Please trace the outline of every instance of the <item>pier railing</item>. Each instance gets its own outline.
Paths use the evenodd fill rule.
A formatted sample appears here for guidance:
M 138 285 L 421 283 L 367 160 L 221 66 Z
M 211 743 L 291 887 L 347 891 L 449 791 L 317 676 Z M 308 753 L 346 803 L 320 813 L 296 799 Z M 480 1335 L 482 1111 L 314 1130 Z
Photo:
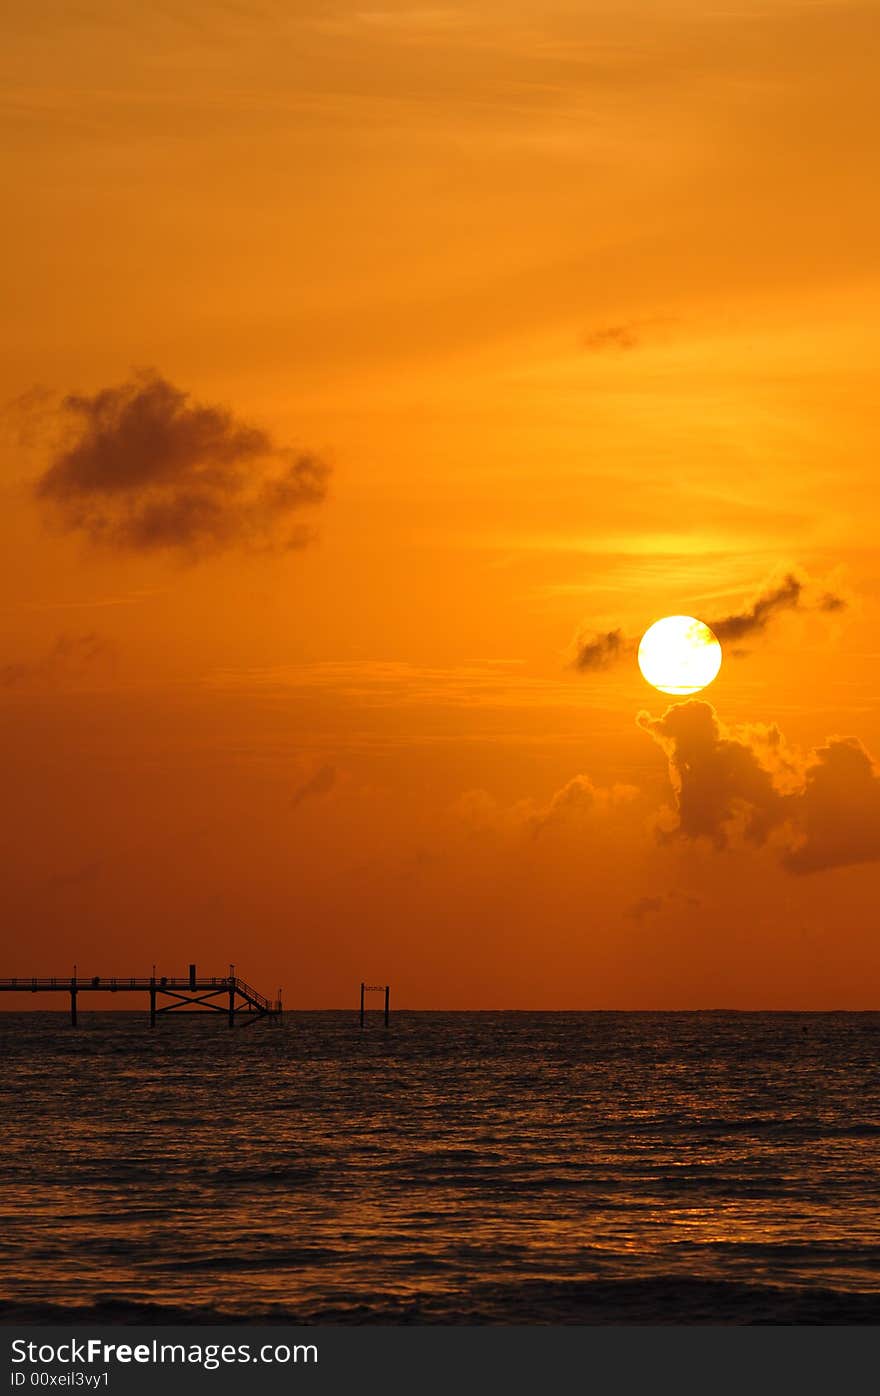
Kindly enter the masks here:
M 273 1011 L 277 1005 L 241 978 L 230 976 L 198 977 L 194 980 L 186 976 L 125 977 L 119 976 L 91 976 L 78 974 L 70 977 L 12 977 L 0 978 L 0 990 L 37 991 L 68 990 L 86 991 L 93 989 L 108 991 L 122 991 L 160 989 L 207 990 L 233 989 L 264 1011 Z

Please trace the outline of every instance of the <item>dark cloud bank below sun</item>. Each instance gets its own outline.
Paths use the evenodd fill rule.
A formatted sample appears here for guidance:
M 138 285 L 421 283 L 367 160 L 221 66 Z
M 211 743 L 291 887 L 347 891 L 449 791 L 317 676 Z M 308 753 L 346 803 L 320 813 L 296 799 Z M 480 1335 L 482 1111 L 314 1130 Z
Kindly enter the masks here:
M 805 757 L 787 744 L 776 725 L 727 728 L 711 704 L 697 699 L 670 706 L 660 719 L 642 711 L 636 721 L 666 753 L 675 800 L 674 824 L 660 831 L 660 839 L 705 838 L 720 850 L 740 839 L 757 847 L 773 842 L 784 868 L 796 875 L 880 860 L 880 774 L 866 749 L 855 736 L 833 736 Z
M 64 437 L 34 488 L 37 497 L 65 529 L 82 533 L 92 542 L 127 551 L 171 551 L 192 556 L 237 546 L 279 548 L 300 547 L 311 539 L 311 531 L 295 518 L 303 508 L 319 503 L 326 495 L 329 466 L 315 455 L 279 445 L 265 429 L 243 421 L 225 406 L 200 404 L 159 374 L 144 371 L 127 382 L 88 395 L 70 394 L 59 405 Z

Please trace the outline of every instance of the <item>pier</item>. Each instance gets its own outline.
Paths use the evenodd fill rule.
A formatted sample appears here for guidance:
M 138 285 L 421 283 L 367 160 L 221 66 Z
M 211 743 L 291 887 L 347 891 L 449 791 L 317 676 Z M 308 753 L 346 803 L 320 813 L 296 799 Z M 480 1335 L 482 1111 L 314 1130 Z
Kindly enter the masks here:
M 0 978 L 0 993 L 33 993 L 58 992 L 70 995 L 70 1024 L 76 1028 L 78 1000 L 81 993 L 139 993 L 148 995 L 150 1026 L 154 1027 L 159 1016 L 188 1012 L 203 1013 L 216 1012 L 226 1015 L 230 1029 L 243 1016 L 248 1022 L 261 1018 L 277 1022 L 283 1012 L 280 989 L 276 999 L 271 1000 L 235 974 L 233 965 L 229 975 L 208 977 L 197 975 L 195 964 L 190 964 L 187 977 L 160 976 L 130 977 L 78 976 L 75 966 L 73 975 L 65 977 L 26 977 Z

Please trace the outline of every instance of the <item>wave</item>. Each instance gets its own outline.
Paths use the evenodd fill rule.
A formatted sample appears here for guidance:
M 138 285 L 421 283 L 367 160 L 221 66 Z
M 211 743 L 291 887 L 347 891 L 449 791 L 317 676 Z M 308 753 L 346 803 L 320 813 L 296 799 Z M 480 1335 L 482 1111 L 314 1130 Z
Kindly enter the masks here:
M 85 1322 L 131 1325 L 189 1324 L 326 1325 L 599 1325 L 876 1325 L 880 1320 L 880 1293 L 846 1292 L 825 1288 L 789 1287 L 660 1276 L 630 1281 L 531 1281 L 477 1286 L 456 1302 L 448 1296 L 379 1294 L 367 1303 L 362 1291 L 336 1294 L 330 1304 L 292 1308 L 276 1305 L 250 1311 L 157 1303 L 115 1296 L 98 1296 L 85 1304 L 0 1303 L 0 1324 L 81 1324 Z

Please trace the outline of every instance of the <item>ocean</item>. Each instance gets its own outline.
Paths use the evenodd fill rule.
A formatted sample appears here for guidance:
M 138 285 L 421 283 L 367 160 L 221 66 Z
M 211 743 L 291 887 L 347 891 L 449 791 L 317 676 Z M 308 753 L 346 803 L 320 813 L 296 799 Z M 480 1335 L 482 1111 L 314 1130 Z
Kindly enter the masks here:
M 280 1026 L 259 1020 L 229 1032 L 222 1018 L 171 1017 L 150 1030 L 144 1013 L 82 1013 L 76 1030 L 62 1013 L 0 1013 L 2 1144 L 0 1152 L 0 1316 L 3 1322 L 233 1322 L 561 1324 L 648 1323 L 878 1323 L 880 1313 L 880 1014 L 395 1012 L 387 1032 L 372 1012 L 362 1033 L 354 1012 L 288 1012 Z

